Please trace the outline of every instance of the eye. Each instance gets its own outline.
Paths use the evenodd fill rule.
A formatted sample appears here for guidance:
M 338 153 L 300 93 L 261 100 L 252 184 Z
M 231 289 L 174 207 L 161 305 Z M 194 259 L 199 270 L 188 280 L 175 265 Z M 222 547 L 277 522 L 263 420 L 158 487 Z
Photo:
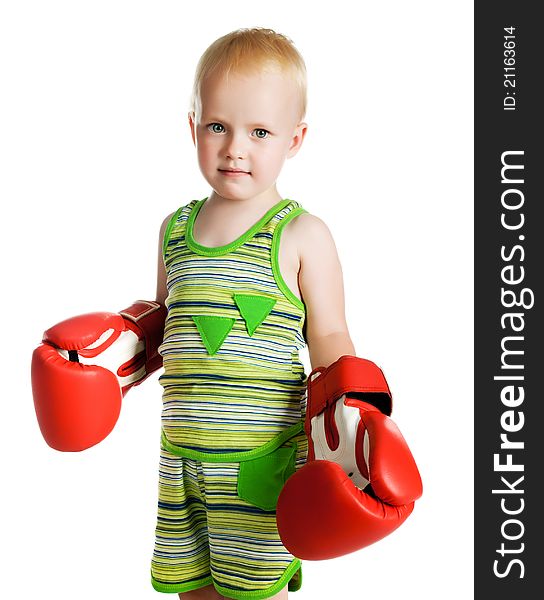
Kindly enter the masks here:
M 212 123 L 208 125 L 207 124 L 207 129 L 213 132 L 214 133 L 221 133 L 224 129 L 224 127 L 219 123 Z
M 256 137 L 261 138 L 259 139 L 264 139 L 268 136 L 270 132 L 268 130 L 260 128 L 258 128 L 253 131 L 256 132 Z

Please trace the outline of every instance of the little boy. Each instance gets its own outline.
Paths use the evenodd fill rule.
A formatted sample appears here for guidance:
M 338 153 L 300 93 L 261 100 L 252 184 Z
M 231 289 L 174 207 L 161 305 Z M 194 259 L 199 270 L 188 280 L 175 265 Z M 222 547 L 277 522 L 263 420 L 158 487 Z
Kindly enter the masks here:
M 159 349 L 165 370 L 159 381 L 164 386 L 158 517 L 151 573 L 155 590 L 179 594 L 182 599 L 238 598 L 242 599 L 287 598 L 287 590 L 297 591 L 301 585 L 301 563 L 284 548 L 277 531 L 275 508 L 278 495 L 287 477 L 306 462 L 307 442 L 302 426 L 305 413 L 306 376 L 298 352 L 307 342 L 312 368 L 331 364 L 344 354 L 356 355 L 345 321 L 342 273 L 335 245 L 327 226 L 293 200 L 281 197 L 275 186 L 284 161 L 298 153 L 306 133 L 306 73 L 304 61 L 289 39 L 266 28 L 240 29 L 216 40 L 202 55 L 196 71 L 189 122 L 201 172 L 213 190 L 206 198 L 189 202 L 165 219 L 160 229 L 157 301 L 168 308 L 163 342 Z

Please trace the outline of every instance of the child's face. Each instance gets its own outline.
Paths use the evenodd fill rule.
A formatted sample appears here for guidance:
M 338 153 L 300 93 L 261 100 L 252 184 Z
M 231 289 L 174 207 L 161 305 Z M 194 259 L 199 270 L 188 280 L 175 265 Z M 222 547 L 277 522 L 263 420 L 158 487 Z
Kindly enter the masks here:
M 201 116 L 195 124 L 195 113 L 189 113 L 191 131 L 197 151 L 199 166 L 203 175 L 216 193 L 225 198 L 242 199 L 255 197 L 275 189 L 275 182 L 286 159 L 296 154 L 302 143 L 307 127 L 306 123 L 299 123 L 299 98 L 295 84 L 290 78 L 279 72 L 264 72 L 257 75 L 245 75 L 231 74 L 227 82 L 223 75 L 207 77 L 201 87 Z M 229 174 L 228 169 L 240 169 L 245 172 L 237 175 Z

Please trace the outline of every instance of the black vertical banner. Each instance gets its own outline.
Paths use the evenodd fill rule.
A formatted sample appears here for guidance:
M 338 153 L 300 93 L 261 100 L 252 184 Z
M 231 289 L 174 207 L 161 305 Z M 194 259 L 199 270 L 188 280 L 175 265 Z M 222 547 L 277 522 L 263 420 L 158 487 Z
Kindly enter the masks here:
M 536 2 L 475 2 L 475 599 L 520 600 L 543 597 L 544 571 L 544 437 L 544 330 L 542 325 L 544 242 L 544 166 L 543 33 Z

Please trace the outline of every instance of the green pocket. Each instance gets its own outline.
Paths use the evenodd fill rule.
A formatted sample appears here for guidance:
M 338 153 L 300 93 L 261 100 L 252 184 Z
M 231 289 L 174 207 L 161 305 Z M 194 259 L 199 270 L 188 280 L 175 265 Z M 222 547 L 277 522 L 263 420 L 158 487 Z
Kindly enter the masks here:
M 295 472 L 295 463 L 297 444 L 293 442 L 287 447 L 281 447 L 264 456 L 251 460 L 240 462 L 237 489 L 239 497 L 264 510 L 275 510 L 280 492 L 289 476 Z

